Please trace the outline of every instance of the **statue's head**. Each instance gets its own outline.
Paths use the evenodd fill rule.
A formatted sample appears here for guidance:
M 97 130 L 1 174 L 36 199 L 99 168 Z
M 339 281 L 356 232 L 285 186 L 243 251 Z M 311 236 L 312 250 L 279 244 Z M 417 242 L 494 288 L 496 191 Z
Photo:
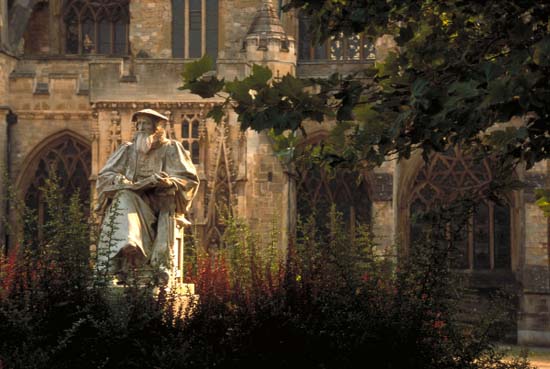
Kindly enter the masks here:
M 151 109 L 143 109 L 133 114 L 132 120 L 136 126 L 136 130 L 139 132 L 144 132 L 149 134 L 153 134 L 161 124 L 165 123 L 168 119 L 167 117 Z
M 169 141 L 166 138 L 166 133 L 163 127 L 168 118 L 161 114 L 151 109 L 145 109 L 133 114 L 132 119 L 136 126 L 136 137 L 135 135 L 136 146 L 139 151 L 146 153 L 153 148 L 157 147 Z

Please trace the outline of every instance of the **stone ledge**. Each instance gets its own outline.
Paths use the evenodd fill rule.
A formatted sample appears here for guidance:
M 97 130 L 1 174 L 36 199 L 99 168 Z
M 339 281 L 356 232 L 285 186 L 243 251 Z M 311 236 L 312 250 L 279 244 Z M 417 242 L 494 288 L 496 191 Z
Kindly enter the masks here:
M 56 72 L 54 73 L 49 73 L 48 76 L 49 79 L 75 79 L 79 78 L 79 74 L 75 73 L 70 73 Z
M 134 75 L 124 75 L 120 78 L 120 82 L 123 83 L 137 83 L 137 77 Z
M 546 331 L 538 331 L 534 330 L 518 329 L 518 344 L 520 345 L 535 346 L 550 347 L 550 332 Z
M 9 77 L 12 81 L 14 79 L 25 78 L 34 78 L 36 77 L 36 73 L 35 72 L 25 71 L 14 71 L 10 73 Z

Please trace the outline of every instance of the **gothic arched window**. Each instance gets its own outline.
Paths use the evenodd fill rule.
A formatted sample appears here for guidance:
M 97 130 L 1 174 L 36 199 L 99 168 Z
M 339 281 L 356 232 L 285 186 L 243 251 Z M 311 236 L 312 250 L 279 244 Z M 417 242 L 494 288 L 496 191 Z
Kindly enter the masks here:
M 375 58 L 374 47 L 373 43 L 366 37 L 362 33 L 347 37 L 333 37 L 322 44 L 318 45 L 314 45 L 311 35 L 308 31 L 309 21 L 307 17 L 302 14 L 299 17 L 299 28 L 298 57 L 299 61 L 312 61 L 316 60 L 333 61 L 360 61 L 371 60 Z
M 330 220 L 329 216 L 333 204 L 337 212 L 341 213 L 351 232 L 354 233 L 356 225 L 369 225 L 371 220 L 371 204 L 366 183 L 364 176 L 355 171 L 343 170 L 337 170 L 332 173 L 308 159 L 306 154 L 303 160 L 299 160 L 297 167 L 298 176 L 297 183 L 297 208 L 299 217 L 304 220 L 314 213 L 316 224 L 320 227 L 325 228 Z
M 89 202 L 90 192 L 90 186 L 89 179 L 91 168 L 91 152 L 89 146 L 77 139 L 69 135 L 64 135 L 51 143 L 38 154 L 33 166 L 30 167 L 31 173 L 29 173 L 31 180 L 26 186 L 24 195 L 25 203 L 27 207 L 36 211 L 38 218 L 38 223 L 43 224 L 46 216 L 41 188 L 45 185 L 46 180 L 52 176 L 51 170 L 55 170 L 59 185 L 64 194 L 65 198 L 70 198 L 74 193 L 79 192 L 80 199 L 83 204 Z
M 217 58 L 218 48 L 218 0 L 172 0 L 172 56 L 178 58 L 199 58 L 206 54 L 215 59 Z
M 184 114 L 182 122 L 182 129 L 181 134 L 183 147 L 190 152 L 191 157 L 193 164 L 201 164 L 204 160 L 204 150 L 200 150 L 204 148 L 204 138 L 206 134 L 206 129 L 201 119 L 195 114 Z
M 437 205 L 445 205 L 467 194 L 476 196 L 481 199 L 476 206 L 472 215 L 460 234 L 452 240 L 454 248 L 457 252 L 454 266 L 463 269 L 511 269 L 511 213 L 509 204 L 503 203 L 498 204 L 491 201 L 483 199 L 482 193 L 487 189 L 493 177 L 489 159 L 474 160 L 459 149 L 433 155 L 431 159 L 419 172 L 416 177 L 410 202 L 410 238 L 413 242 L 419 238 L 428 225 L 423 223 L 418 215 Z
M 94 54 L 117 55 L 126 55 L 128 52 L 129 0 L 66 0 L 63 7 L 65 27 L 65 50 L 67 54 Z

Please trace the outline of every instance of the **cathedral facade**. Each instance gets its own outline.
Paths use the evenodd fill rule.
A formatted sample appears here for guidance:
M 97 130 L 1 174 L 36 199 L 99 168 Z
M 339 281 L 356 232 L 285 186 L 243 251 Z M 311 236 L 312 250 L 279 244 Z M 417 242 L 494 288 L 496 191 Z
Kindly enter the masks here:
M 311 204 L 336 202 L 349 223 L 368 222 L 378 245 L 397 254 L 406 250 L 420 224 L 414 224 L 413 212 L 427 208 L 435 201 L 452 201 L 458 194 L 487 186 L 493 175 L 489 162 L 474 163 L 458 151 L 439 154 L 426 166 L 419 155 L 403 162 L 390 161 L 371 171 L 359 174 L 365 179 L 360 185 L 345 176 L 330 177 L 313 169 L 297 172 L 284 165 L 274 154 L 269 135 L 239 129 L 236 113 L 229 111 L 221 125 L 205 117 L 211 107 L 222 101 L 217 98 L 203 99 L 179 88 L 184 64 L 207 54 L 215 59 L 217 75 L 228 80 L 246 77 L 255 63 L 270 67 L 275 78 L 289 73 L 301 77 L 325 77 L 335 72 L 346 74 L 364 69 L 392 48 L 392 39 L 382 37 L 373 44 L 361 36 L 333 39 L 314 47 L 306 30 L 307 21 L 294 12 L 280 13 L 277 0 L 0 0 L 0 164 L 22 200 L 44 218 L 40 190 L 54 163 L 64 189 L 70 194 L 79 188 L 84 200 L 93 199 L 96 176 L 114 149 L 134 135 L 131 113 L 149 107 L 169 117 L 168 134 L 181 142 L 190 153 L 202 181 L 191 215 L 197 235 L 209 248 L 221 244 L 225 225 L 223 218 L 229 215 L 245 219 L 261 240 L 274 233 L 283 249 L 296 223 L 297 212 Z M 503 204 L 484 202 L 474 216 L 463 244 L 460 268 L 478 289 L 512 286 L 518 294 L 517 337 L 520 343 L 550 345 L 550 224 L 535 204 L 534 189 L 549 184 L 550 165 L 544 162 L 527 171 L 517 170 L 516 176 L 528 186 L 508 194 Z M 331 124 L 308 124 L 304 144 L 320 143 L 327 135 Z M 0 244 L 10 244 L 5 227 L 0 226 Z M 0 216 L 9 216 L 5 200 L 0 207 Z M 5 182 L 0 190 L 6 192 Z

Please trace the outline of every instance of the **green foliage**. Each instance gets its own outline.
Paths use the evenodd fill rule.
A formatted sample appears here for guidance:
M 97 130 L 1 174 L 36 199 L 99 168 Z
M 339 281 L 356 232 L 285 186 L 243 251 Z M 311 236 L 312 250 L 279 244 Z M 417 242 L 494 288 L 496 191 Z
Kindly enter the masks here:
M 372 162 L 379 163 L 378 157 L 394 153 L 407 158 L 412 148 L 419 147 L 426 151 L 441 151 L 450 143 L 478 140 L 479 134 L 495 123 L 529 113 L 530 118 L 522 130 L 507 130 L 505 140 L 499 131 L 490 132 L 496 137 L 483 143 L 517 159 L 524 160 L 529 167 L 548 155 L 548 104 L 541 102 L 547 100 L 549 89 L 548 60 L 549 5 L 536 1 L 490 1 L 486 2 L 426 1 L 402 1 L 397 3 L 380 0 L 366 2 L 352 1 L 343 2 L 297 0 L 288 2 L 286 9 L 298 8 L 312 19 L 310 30 L 321 42 L 342 32 L 346 35 L 363 32 L 376 37 L 385 34 L 393 35 L 400 49 L 376 65 L 378 72 L 373 80 L 379 87 L 372 92 L 362 91 L 377 103 L 373 106 L 385 126 L 377 144 L 368 142 L 364 150 L 360 147 L 364 142 L 358 141 L 357 150 Z
M 214 107 L 207 115 L 219 123 L 223 118 L 225 108 L 232 107 L 239 115 L 242 130 L 249 128 L 259 131 L 266 129 L 273 129 L 277 135 L 288 129 L 295 131 L 300 128 L 303 121 L 308 119 L 320 122 L 336 108 L 338 117 L 342 119 L 350 119 L 353 105 L 357 98 L 355 93 L 361 86 L 350 78 L 341 81 L 336 75 L 330 83 L 321 80 L 302 80 L 288 75 L 276 80 L 272 80 L 272 74 L 269 68 L 253 64 L 251 74 L 242 80 L 235 80 L 231 82 L 226 82 L 223 92 L 227 93 L 225 101 L 221 106 Z M 202 60 L 185 65 L 184 78 L 185 85 L 181 88 L 188 89 L 202 97 L 211 97 L 216 93 L 222 92 L 223 82 L 213 77 L 199 79 L 200 75 L 206 68 Z M 331 83 L 343 83 L 349 85 L 351 89 L 335 92 L 329 88 Z M 321 88 L 322 92 L 316 96 L 307 91 L 319 84 L 325 86 Z M 338 102 L 330 104 L 329 100 Z
M 112 275 L 111 271 L 114 261 L 112 258 L 113 255 L 112 250 L 115 244 L 120 240 L 115 237 L 119 227 L 116 222 L 117 217 L 121 215 L 119 198 L 115 197 L 108 213 L 107 218 L 103 220 L 103 224 L 101 226 L 102 231 L 96 230 L 96 232 L 99 236 L 97 240 L 106 247 L 103 249 L 97 249 L 99 246 L 99 242 L 96 242 L 96 249 L 94 255 L 92 255 L 95 266 L 95 274 L 94 282 L 104 286 L 108 285 L 114 276 Z
M 392 35 L 399 46 L 384 59 L 353 76 L 345 77 L 333 76 L 326 80 L 303 80 L 289 76 L 267 84 L 268 72 L 257 66 L 246 80 L 226 83 L 226 90 L 230 95 L 225 105 L 233 107 L 238 114 L 243 129 L 251 128 L 256 130 L 273 129 L 278 134 L 286 130 L 300 130 L 305 120 L 321 121 L 334 115 L 339 122 L 354 120 L 357 128 L 350 147 L 355 153 L 342 161 L 365 161 L 378 166 L 390 155 L 408 159 L 413 150 L 422 149 L 426 159 L 432 151 L 444 151 L 449 144 L 478 143 L 517 161 L 523 160 L 529 167 L 548 156 L 550 149 L 550 114 L 548 102 L 550 98 L 550 5 L 539 1 L 494 0 L 481 2 L 448 1 L 403 1 L 371 0 L 367 1 L 293 0 L 284 5 L 283 10 L 298 9 L 310 18 L 310 33 L 319 43 L 333 37 L 347 36 L 363 32 L 373 40 L 382 35 Z M 517 116 L 526 118 L 524 128 L 486 131 L 489 127 Z M 204 86 L 194 88 L 202 97 L 211 96 L 209 85 L 215 82 L 204 81 Z M 219 121 L 222 115 L 220 108 L 210 115 Z M 195 80 L 205 68 L 200 69 L 188 78 Z M 368 83 L 360 83 L 358 78 L 365 77 Z M 251 80 L 259 80 L 253 87 Z M 480 133 L 487 134 L 482 141 Z
M 182 77 L 184 85 L 178 89 L 183 90 L 189 90 L 194 93 L 206 98 L 214 97 L 223 88 L 224 80 L 219 80 L 213 76 L 204 76 L 214 68 L 214 63 L 211 57 L 205 54 L 202 58 L 196 61 L 188 63 L 185 65 Z
M 534 191 L 537 199 L 536 201 L 536 205 L 541 209 L 546 217 L 550 217 L 550 190 L 546 189 L 538 189 Z
M 368 359 L 368 365 L 377 368 L 439 368 L 474 369 L 505 368 L 527 369 L 531 367 L 523 358 L 505 361 L 489 342 L 494 320 L 480 321 L 478 329 L 464 331 L 455 321 L 456 284 L 444 261 L 449 250 L 441 243 L 433 242 L 435 234 L 418 244 L 411 257 L 400 261 L 396 269 L 391 265 L 392 261 L 372 240 L 366 228 L 359 225 L 352 236 L 339 214 L 332 209 L 326 233 L 321 235 L 313 221 L 307 219 L 302 225 L 300 238 L 290 244 L 284 260 L 278 248 L 278 223 L 273 223 L 272 239 L 264 250 L 257 248 L 259 241 L 241 221 L 228 219 L 224 250 L 198 257 L 204 262 L 196 266 L 200 297 L 185 315 L 178 313 L 178 296 L 162 293 L 155 297 L 150 290 L 129 287 L 112 290 L 94 287 L 84 288 L 75 287 L 82 276 L 68 271 L 80 269 L 80 259 L 66 258 L 69 246 L 79 246 L 82 235 L 73 231 L 81 216 L 74 210 L 70 219 L 56 216 L 46 226 L 51 242 L 44 241 L 39 259 L 25 258 L 17 265 L 18 275 L 9 294 L 0 296 L 0 361 L 5 368 L 165 368 L 257 367 L 352 368 Z M 56 201 L 47 208 L 59 210 L 64 206 L 53 188 L 48 188 L 47 201 Z M 436 225 L 454 216 L 451 212 L 445 219 L 432 214 L 435 232 L 447 229 Z M 56 260 L 56 265 L 37 261 Z

